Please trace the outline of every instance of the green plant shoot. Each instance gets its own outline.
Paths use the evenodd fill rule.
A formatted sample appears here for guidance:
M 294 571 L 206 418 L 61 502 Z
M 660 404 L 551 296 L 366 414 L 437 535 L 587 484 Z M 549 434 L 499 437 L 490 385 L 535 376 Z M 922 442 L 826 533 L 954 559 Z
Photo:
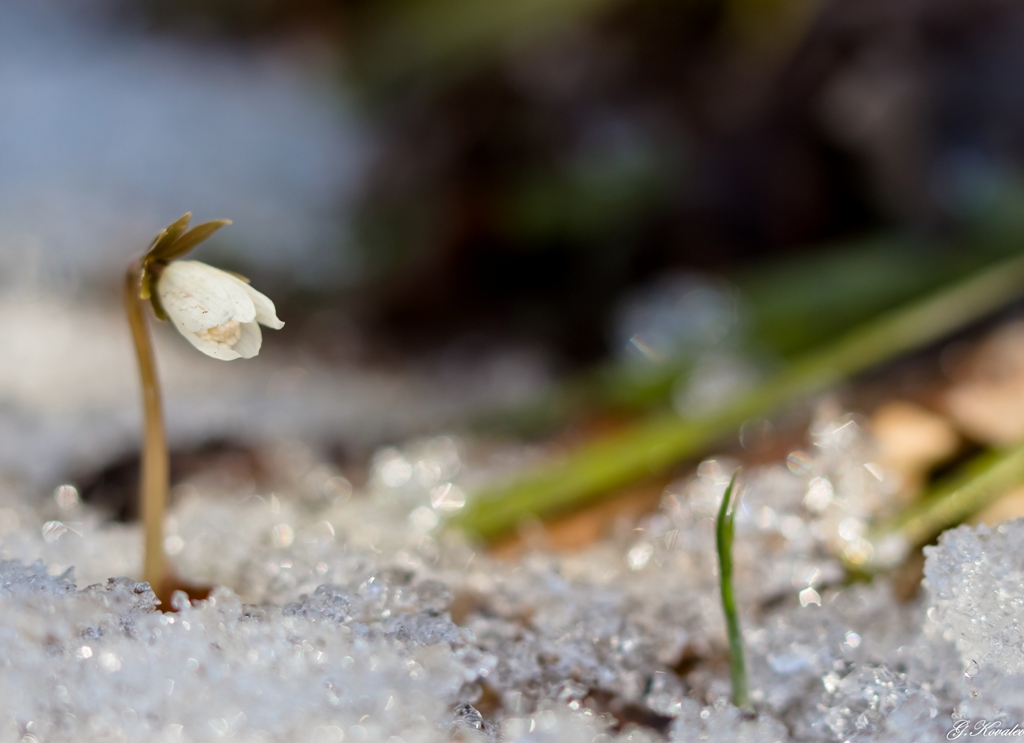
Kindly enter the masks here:
M 723 609 L 726 621 L 729 647 L 729 662 L 732 691 L 732 701 L 735 706 L 746 711 L 753 711 L 748 694 L 742 635 L 737 611 L 733 586 L 733 577 L 732 548 L 734 533 L 735 507 L 730 508 L 739 471 L 738 469 L 733 475 L 723 497 L 716 521 L 716 543 L 720 573 L 720 584 Z

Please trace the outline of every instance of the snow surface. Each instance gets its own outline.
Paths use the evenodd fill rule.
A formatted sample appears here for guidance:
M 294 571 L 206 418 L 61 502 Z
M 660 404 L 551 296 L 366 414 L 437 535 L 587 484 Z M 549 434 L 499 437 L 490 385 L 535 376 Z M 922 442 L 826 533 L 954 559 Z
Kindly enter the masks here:
M 851 416 L 825 415 L 813 425 L 808 451 L 794 453 L 786 464 L 749 471 L 737 518 L 737 585 L 757 717 L 749 718 L 731 705 L 713 549 L 713 514 L 732 467 L 709 459 L 693 477 L 668 487 L 660 511 L 583 552 L 559 554 L 539 549 L 515 564 L 498 561 L 443 526 L 477 484 L 517 465 L 515 453 L 490 454 L 450 437 L 426 439 L 379 452 L 366 487 L 353 494 L 342 474 L 313 461 L 281 468 L 275 492 L 241 494 L 200 481 L 178 485 L 165 543 L 180 576 L 217 587 L 206 602 L 175 596 L 176 613 L 157 612 L 148 586 L 110 575 L 137 575 L 140 546 L 138 527 L 110 523 L 63 487 L 41 508 L 7 488 L 0 505 L 0 740 L 337 741 L 552 741 L 939 741 L 960 721 L 997 720 L 1007 728 L 1024 719 L 1023 642 L 1016 617 L 1024 597 L 1024 523 L 949 532 L 927 555 L 925 594 L 906 605 L 896 600 L 887 582 L 844 584 L 839 555 L 863 549 L 863 521 L 890 485 L 870 464 L 871 446 Z

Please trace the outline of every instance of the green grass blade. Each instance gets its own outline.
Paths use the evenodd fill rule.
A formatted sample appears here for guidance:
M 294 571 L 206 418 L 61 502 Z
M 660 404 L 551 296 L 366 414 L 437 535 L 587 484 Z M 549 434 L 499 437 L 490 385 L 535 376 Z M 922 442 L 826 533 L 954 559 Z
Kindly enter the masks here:
M 742 709 L 753 710 L 749 701 L 742 634 L 734 595 L 733 578 L 732 548 L 734 535 L 735 507 L 730 508 L 739 471 L 737 470 L 733 475 L 723 497 L 716 521 L 716 544 L 720 573 L 720 586 L 723 609 L 726 621 L 729 649 L 729 662 L 731 682 L 733 691 L 732 700 L 734 705 Z
M 925 544 L 944 530 L 959 524 L 1008 492 L 1024 483 L 1024 443 L 1008 450 L 985 453 L 976 457 L 961 469 L 958 475 L 941 484 L 900 515 L 881 524 L 869 533 L 868 540 L 876 548 L 867 566 L 853 565 L 855 569 L 871 571 L 889 567 L 903 558 L 910 549 Z
M 1016 257 L 902 309 L 893 311 L 855 330 L 820 351 L 806 355 L 775 376 L 707 417 L 683 419 L 673 415 L 658 415 L 584 445 L 514 481 L 481 490 L 453 523 L 474 535 L 489 539 L 515 528 L 522 519 L 569 510 L 617 488 L 669 471 L 678 462 L 699 454 L 751 418 L 762 417 L 874 365 L 937 340 L 981 318 L 1024 294 L 1024 258 Z
M 878 315 L 920 298 L 958 279 L 1019 253 L 1020 240 L 985 238 L 973 241 L 970 251 L 959 245 L 926 248 L 894 237 L 879 237 L 824 248 L 813 253 L 755 266 L 727 278 L 738 291 L 742 332 L 741 352 L 753 357 L 790 361 Z M 639 364 L 637 359 L 609 361 L 570 379 L 532 400 L 477 414 L 465 423 L 473 429 L 535 438 L 570 422 L 595 413 L 636 414 L 668 409 L 673 392 L 692 370 L 693 358 L 685 355 Z

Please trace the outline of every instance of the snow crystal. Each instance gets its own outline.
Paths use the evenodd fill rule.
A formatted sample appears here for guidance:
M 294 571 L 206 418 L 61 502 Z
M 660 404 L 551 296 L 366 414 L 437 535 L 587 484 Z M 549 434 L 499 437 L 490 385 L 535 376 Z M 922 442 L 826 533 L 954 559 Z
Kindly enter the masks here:
M 945 629 L 947 638 L 955 642 L 965 668 L 971 663 L 992 668 L 1003 674 L 1018 674 L 1024 672 L 1024 592 L 1024 519 L 1002 524 L 994 529 L 982 526 L 975 529 L 964 526 L 945 532 L 937 546 L 926 548 L 926 583 L 933 608 L 932 615 Z
M 672 743 L 686 743 L 697 740 L 708 741 L 734 741 L 738 743 L 788 743 L 790 737 L 787 730 L 778 720 L 747 714 L 736 708 L 723 702 L 710 707 L 703 707 L 693 700 L 687 699 L 682 703 L 680 713 L 673 725 L 670 739 Z
M 889 485 L 870 471 L 870 445 L 852 417 L 828 412 L 813 425 L 810 445 L 780 465 L 748 470 L 737 516 L 736 585 L 756 716 L 732 707 L 714 548 L 713 519 L 732 466 L 710 459 L 691 477 L 668 486 L 660 510 L 605 541 L 569 555 L 532 552 L 513 565 L 495 559 L 443 527 L 460 495 L 516 458 L 480 461 L 467 445 L 446 436 L 380 451 L 363 491 L 328 487 L 344 475 L 308 456 L 271 458 L 273 493 L 239 492 L 198 480 L 179 485 L 167 532 L 178 574 L 217 587 L 206 601 L 172 598 L 176 613 L 161 614 L 147 585 L 106 574 L 137 571 L 138 527 L 111 525 L 81 502 L 32 508 L 12 496 L 0 504 L 14 526 L 0 530 L 0 739 L 72 740 L 205 740 L 233 736 L 250 740 L 376 741 L 557 742 L 932 740 L 966 720 L 997 719 L 1008 727 L 1024 717 L 1020 664 L 1024 643 L 1014 617 L 1024 597 L 1019 525 L 953 531 L 927 552 L 927 597 L 903 605 L 885 580 L 847 586 L 841 565 Z M 74 575 L 96 584 L 78 589 Z

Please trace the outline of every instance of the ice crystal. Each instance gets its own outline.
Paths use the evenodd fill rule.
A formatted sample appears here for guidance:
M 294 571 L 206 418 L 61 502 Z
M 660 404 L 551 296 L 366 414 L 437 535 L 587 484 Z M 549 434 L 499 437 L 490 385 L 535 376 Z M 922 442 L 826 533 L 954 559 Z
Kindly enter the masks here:
M 965 667 L 972 662 L 983 667 L 990 666 L 1004 674 L 1024 673 L 1024 626 L 1021 621 L 1024 608 L 1024 519 L 1005 523 L 993 529 L 983 526 L 974 529 L 964 526 L 944 533 L 938 546 L 926 548 L 927 560 L 925 574 L 935 616 L 947 629 L 949 636 L 956 644 Z
M 0 687 L 0 739 L 210 740 L 232 735 L 249 740 L 530 742 L 659 741 L 930 740 L 965 720 L 986 718 L 1011 724 L 1024 714 L 1024 698 L 1019 693 L 1021 643 L 1015 617 L 1024 598 L 1019 545 L 1023 525 L 951 532 L 927 554 L 928 598 L 901 605 L 883 578 L 870 585 L 845 585 L 839 563 L 888 486 L 870 470 L 871 447 L 853 418 L 826 410 L 812 429 L 811 441 L 781 465 L 749 470 L 737 520 L 737 589 L 744 625 L 752 697 L 760 716 L 748 717 L 730 705 L 725 640 L 714 562 L 713 519 L 731 464 L 709 459 L 693 476 L 668 487 L 660 510 L 584 551 L 557 555 L 535 550 L 513 564 L 496 560 L 443 528 L 444 518 L 476 481 L 528 454 L 478 460 L 472 448 L 451 438 L 425 439 L 378 453 L 365 490 L 353 493 L 341 474 L 298 449 L 268 459 L 275 492 L 235 491 L 201 480 L 180 484 L 168 527 L 168 544 L 180 573 L 219 587 L 206 602 L 174 597 L 175 614 L 160 614 L 148 586 L 124 578 L 106 581 L 112 566 L 134 573 L 139 538 L 135 527 L 111 525 L 68 493 L 36 508 L 9 497 L 0 512 L 0 655 L 6 664 Z M 76 588 L 74 574 L 97 584 Z

